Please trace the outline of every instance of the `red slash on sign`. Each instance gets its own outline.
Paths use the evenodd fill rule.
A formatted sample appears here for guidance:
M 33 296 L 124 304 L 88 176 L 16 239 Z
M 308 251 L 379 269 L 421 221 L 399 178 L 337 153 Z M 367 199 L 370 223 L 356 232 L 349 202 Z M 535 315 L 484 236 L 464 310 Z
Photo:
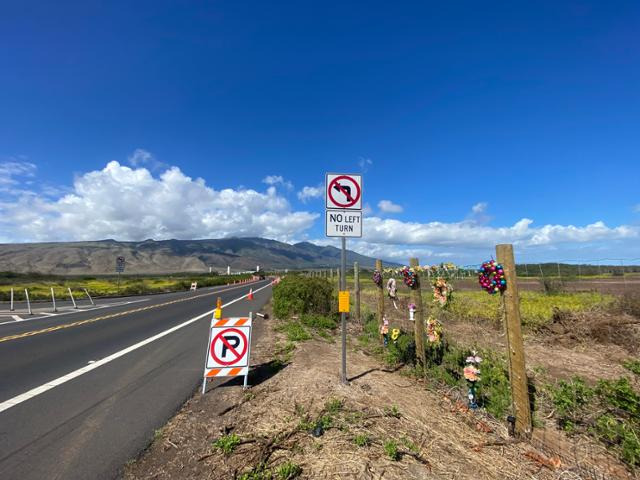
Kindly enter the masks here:
M 247 337 L 241 330 L 234 328 L 229 328 L 219 332 L 213 339 L 210 348 L 212 358 L 218 363 L 225 366 L 233 365 L 243 358 L 248 348 L 248 341 Z
M 329 184 L 327 193 L 330 201 L 329 208 L 346 208 L 353 207 L 359 200 L 361 196 L 361 188 L 359 182 L 350 176 L 346 175 L 339 175 L 332 179 Z M 346 203 L 341 198 L 334 196 L 334 192 L 340 192 L 346 197 Z M 360 208 L 359 206 L 355 208 Z

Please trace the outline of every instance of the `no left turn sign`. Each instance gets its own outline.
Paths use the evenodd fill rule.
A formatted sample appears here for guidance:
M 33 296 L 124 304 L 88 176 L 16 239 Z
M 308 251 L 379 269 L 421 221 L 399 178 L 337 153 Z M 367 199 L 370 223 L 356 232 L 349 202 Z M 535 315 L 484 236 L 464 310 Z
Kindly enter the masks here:
M 362 182 L 361 175 L 343 174 L 327 174 L 325 195 L 326 199 L 326 209 L 341 209 L 362 210 Z

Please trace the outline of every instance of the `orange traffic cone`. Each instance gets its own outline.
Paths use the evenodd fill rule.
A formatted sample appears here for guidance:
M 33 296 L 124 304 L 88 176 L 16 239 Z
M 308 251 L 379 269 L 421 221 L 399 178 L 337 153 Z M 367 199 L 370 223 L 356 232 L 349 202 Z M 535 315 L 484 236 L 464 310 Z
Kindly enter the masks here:
M 253 293 L 251 288 L 247 297 L 248 300 L 253 300 Z

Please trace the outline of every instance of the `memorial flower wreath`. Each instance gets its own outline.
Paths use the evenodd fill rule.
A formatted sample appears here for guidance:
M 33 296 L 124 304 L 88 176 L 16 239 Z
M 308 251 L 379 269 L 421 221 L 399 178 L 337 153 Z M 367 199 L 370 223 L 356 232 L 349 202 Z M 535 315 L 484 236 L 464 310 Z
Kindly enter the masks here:
M 478 278 L 480 286 L 490 294 L 495 294 L 499 292 L 503 292 L 507 289 L 507 284 L 504 272 L 503 266 L 492 259 L 492 260 L 484 262 L 478 271 L 479 275 Z
M 378 287 L 382 287 L 382 283 L 383 281 L 381 272 L 377 270 L 375 270 L 372 277 L 373 281 Z
M 444 308 L 451 299 L 451 293 L 453 289 L 451 285 L 447 281 L 441 277 L 437 277 L 432 283 L 433 291 L 433 302 L 439 305 Z
M 406 285 L 410 288 L 416 288 L 417 284 L 417 280 L 415 270 L 412 268 L 408 267 L 404 267 L 401 271 L 400 273 L 402 274 L 405 285 Z

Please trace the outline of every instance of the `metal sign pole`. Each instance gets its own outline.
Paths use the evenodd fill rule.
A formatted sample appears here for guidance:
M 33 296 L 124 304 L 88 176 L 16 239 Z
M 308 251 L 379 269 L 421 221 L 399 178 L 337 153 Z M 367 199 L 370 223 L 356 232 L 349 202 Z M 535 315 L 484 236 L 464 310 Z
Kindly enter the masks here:
M 245 391 L 248 387 L 248 377 L 250 368 L 251 342 L 251 335 L 253 324 L 252 320 L 253 318 L 253 314 L 254 313 L 250 312 L 249 317 L 251 328 L 249 331 L 248 344 L 247 370 L 246 374 L 244 377 L 243 391 L 244 389 Z
M 342 359 L 341 380 L 343 384 L 347 384 L 346 369 L 346 313 L 342 311 L 341 315 L 342 345 Z M 341 265 L 340 288 L 341 291 L 346 291 L 346 239 L 343 235 L 342 239 L 341 258 Z
M 74 309 L 76 309 L 78 308 L 74 298 L 71 290 L 70 287 L 68 287 L 68 291 L 72 302 L 74 307 Z
M 325 233 L 327 237 L 341 237 L 341 262 L 340 269 L 335 269 L 338 276 L 338 310 L 341 314 L 341 332 L 342 356 L 340 377 L 342 384 L 347 384 L 346 365 L 346 325 L 347 315 L 350 311 L 350 304 L 349 291 L 347 291 L 346 273 L 346 237 L 362 237 L 362 176 L 358 174 L 345 174 L 327 173 L 325 185 Z M 331 268 L 331 277 L 333 280 L 333 268 Z
M 211 347 L 212 337 L 212 332 L 211 323 L 210 321 L 208 339 L 205 355 L 205 366 L 206 366 L 210 348 Z M 206 392 L 207 376 L 203 376 L 202 387 L 202 394 L 203 396 Z
M 57 312 L 57 309 L 56 304 L 54 290 L 52 286 L 51 288 L 51 294 L 53 307 L 53 311 L 56 312 Z

